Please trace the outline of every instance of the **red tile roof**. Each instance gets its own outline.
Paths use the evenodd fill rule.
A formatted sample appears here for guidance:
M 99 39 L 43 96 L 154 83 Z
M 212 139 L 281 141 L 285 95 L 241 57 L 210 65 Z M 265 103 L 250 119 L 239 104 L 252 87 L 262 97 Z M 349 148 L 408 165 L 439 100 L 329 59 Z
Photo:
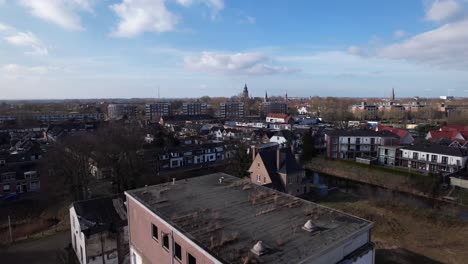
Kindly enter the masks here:
M 387 126 L 377 125 L 376 130 L 377 131 L 388 131 L 399 136 L 400 138 L 401 140 L 409 134 L 409 131 L 401 129 L 391 127 Z
M 444 138 L 454 140 L 455 138 L 459 133 L 458 131 L 452 131 L 448 130 L 444 131 L 435 130 L 429 132 L 431 137 L 431 139 L 442 139 Z

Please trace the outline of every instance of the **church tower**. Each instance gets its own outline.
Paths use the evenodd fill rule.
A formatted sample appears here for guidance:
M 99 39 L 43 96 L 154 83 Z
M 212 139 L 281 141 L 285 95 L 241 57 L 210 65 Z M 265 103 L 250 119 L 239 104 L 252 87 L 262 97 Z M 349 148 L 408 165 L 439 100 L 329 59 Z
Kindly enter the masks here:
M 247 85 L 245 84 L 243 91 L 243 100 L 245 101 L 249 99 L 249 94 Z
M 267 93 L 267 91 L 265 91 L 264 102 L 268 102 L 269 101 Z

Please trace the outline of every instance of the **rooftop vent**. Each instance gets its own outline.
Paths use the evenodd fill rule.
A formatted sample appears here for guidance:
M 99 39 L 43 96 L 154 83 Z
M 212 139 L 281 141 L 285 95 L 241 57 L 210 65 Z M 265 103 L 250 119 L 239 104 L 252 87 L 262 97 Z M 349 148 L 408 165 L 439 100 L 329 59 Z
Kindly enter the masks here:
M 262 241 L 258 241 L 251 250 L 251 252 L 259 256 L 263 255 L 264 253 L 265 255 L 265 249 L 263 245 L 263 242 Z
M 218 180 L 219 184 L 222 184 L 224 180 L 224 176 L 220 177 Z
M 172 185 L 175 185 L 176 179 L 177 178 L 172 178 Z
M 311 220 L 308 220 L 304 225 L 302 228 L 304 230 L 308 232 L 311 232 L 315 230 L 315 226 L 312 222 Z
M 148 185 L 145 185 L 145 188 L 143 194 L 149 193 L 148 192 Z

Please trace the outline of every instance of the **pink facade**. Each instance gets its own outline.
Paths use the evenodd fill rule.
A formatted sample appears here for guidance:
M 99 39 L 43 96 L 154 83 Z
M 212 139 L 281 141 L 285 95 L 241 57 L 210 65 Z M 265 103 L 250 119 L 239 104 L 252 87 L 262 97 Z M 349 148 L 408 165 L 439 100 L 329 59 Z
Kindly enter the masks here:
M 220 263 L 207 252 L 165 221 L 145 207 L 132 197 L 127 195 L 129 233 L 130 255 L 132 264 L 166 263 L 209 264 Z M 176 253 L 175 246 L 177 243 L 180 247 L 181 259 L 175 257 Z M 168 237 L 168 248 L 164 247 L 163 239 L 164 235 Z M 153 238 L 153 225 L 157 227 L 157 238 Z

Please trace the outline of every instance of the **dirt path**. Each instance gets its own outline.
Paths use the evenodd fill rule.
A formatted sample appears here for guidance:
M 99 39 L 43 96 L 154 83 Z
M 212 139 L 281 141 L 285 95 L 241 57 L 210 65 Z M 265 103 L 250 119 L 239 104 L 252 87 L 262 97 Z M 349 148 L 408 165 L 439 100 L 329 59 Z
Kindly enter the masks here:
M 17 243 L 11 246 L 0 248 L 0 255 L 1 263 L 31 264 L 46 264 L 57 263 L 58 257 L 64 254 L 66 248 L 70 242 L 70 236 L 69 231 L 64 231 L 53 235 L 38 239 L 33 239 Z

